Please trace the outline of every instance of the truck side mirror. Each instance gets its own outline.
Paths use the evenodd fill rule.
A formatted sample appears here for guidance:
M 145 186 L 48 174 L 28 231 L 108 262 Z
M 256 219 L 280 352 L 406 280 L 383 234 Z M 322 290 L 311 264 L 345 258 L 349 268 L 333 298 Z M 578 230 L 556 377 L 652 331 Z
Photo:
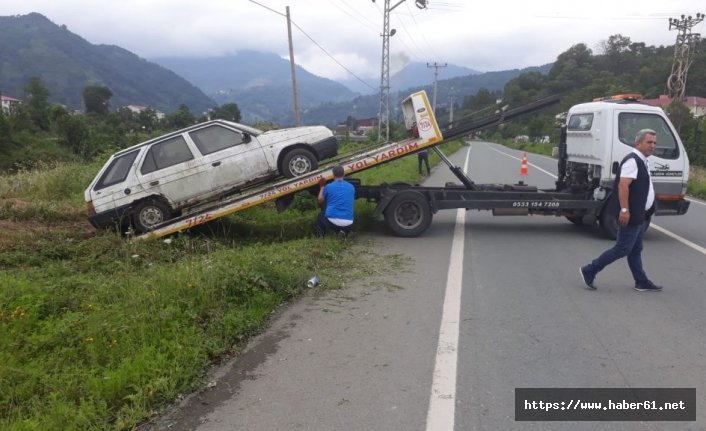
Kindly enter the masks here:
M 611 170 L 612 174 L 617 175 L 619 171 L 619 162 L 616 161 L 612 163 L 612 167 Z
M 243 133 L 242 143 L 247 143 L 251 142 L 251 136 L 247 133 Z

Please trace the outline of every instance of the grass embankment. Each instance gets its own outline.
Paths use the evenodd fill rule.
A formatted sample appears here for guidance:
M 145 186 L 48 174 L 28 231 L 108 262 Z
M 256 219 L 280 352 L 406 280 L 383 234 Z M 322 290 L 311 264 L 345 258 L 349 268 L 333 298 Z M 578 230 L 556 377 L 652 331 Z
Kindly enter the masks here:
M 85 221 L 82 191 L 98 169 L 98 165 L 62 164 L 0 177 L 0 388 L 0 430 L 130 429 L 183 393 L 196 389 L 210 363 L 226 354 L 237 354 L 237 345 L 258 330 L 278 305 L 301 292 L 306 280 L 314 274 L 320 275 L 323 288 L 338 288 L 351 278 L 371 273 L 373 266 L 349 249 L 350 241 L 313 237 L 313 221 L 317 212 L 314 197 L 302 192 L 291 209 L 277 215 L 271 204 L 253 208 L 169 241 L 128 242 L 112 232 L 93 232 Z M 417 182 L 417 158 L 412 156 L 357 175 L 366 184 L 397 181 Z M 372 204 L 356 202 L 361 230 L 371 225 Z M 455 142 L 449 152 L 461 145 Z

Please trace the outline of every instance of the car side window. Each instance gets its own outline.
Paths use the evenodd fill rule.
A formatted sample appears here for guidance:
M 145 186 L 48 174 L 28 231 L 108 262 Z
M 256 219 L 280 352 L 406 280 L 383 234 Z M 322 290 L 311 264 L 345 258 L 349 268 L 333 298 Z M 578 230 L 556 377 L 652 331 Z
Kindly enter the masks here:
M 94 188 L 94 190 L 99 190 L 112 185 L 121 183 L 126 179 L 130 169 L 139 151 L 138 150 L 120 156 L 113 159 L 109 166 L 101 177 Z
M 204 155 L 213 153 L 240 144 L 244 142 L 243 135 L 240 133 L 219 125 L 213 125 L 205 128 L 190 132 L 189 134 L 199 150 Z
M 664 118 L 658 115 L 642 113 L 620 113 L 618 119 L 619 138 L 621 142 L 633 148 L 636 134 L 643 129 L 651 129 L 657 132 L 657 145 L 653 154 L 656 157 L 668 159 L 675 159 L 679 157 L 679 150 L 676 139 Z
M 146 155 L 141 168 L 141 173 L 145 174 L 184 162 L 194 158 L 184 138 L 180 135 L 155 144 L 151 146 Z

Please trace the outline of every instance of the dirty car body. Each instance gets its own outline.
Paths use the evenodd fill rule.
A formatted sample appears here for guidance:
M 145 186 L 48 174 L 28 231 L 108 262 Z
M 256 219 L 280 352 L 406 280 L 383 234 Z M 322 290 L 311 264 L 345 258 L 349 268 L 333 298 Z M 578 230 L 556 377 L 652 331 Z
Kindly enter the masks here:
M 244 125 L 223 120 L 211 120 L 148 141 L 120 151 L 112 155 L 84 193 L 88 208 L 90 223 L 97 227 L 132 224 L 136 230 L 142 232 L 193 207 L 239 191 L 244 188 L 264 182 L 280 175 L 292 178 L 317 169 L 319 161 L 337 155 L 338 144 L 331 131 L 324 126 L 297 127 L 264 132 Z

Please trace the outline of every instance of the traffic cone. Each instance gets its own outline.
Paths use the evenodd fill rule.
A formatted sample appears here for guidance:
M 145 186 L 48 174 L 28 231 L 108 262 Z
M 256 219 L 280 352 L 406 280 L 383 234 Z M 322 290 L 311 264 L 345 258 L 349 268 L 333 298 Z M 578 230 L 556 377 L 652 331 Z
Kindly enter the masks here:
M 528 175 L 528 166 L 527 153 L 524 153 L 522 158 L 521 163 L 520 175 L 524 176 Z

